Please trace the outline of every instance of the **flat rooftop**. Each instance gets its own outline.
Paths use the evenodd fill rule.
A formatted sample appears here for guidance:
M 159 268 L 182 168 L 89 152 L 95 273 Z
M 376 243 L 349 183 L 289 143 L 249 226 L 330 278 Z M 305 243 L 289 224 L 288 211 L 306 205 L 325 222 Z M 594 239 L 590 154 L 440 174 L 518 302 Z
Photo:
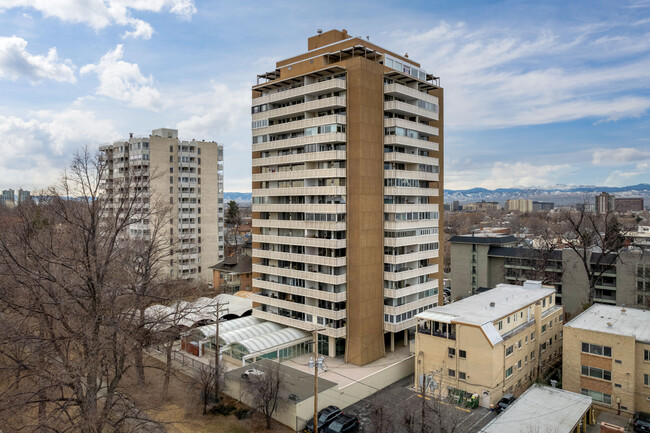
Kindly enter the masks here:
M 635 337 L 636 340 L 641 342 L 650 343 L 650 311 L 602 304 L 595 304 L 564 325 L 568 327 L 611 334 Z
M 498 284 L 495 288 L 446 305 L 433 308 L 416 315 L 417 318 L 439 321 L 471 324 L 479 326 L 493 322 L 555 293 L 555 289 L 543 286 L 538 282 L 526 282 L 524 286 L 505 284 Z
M 505 411 L 480 430 L 479 433 L 518 433 L 522 432 L 557 433 L 572 433 L 583 415 L 592 406 L 592 398 L 587 396 L 560 389 L 534 384 Z

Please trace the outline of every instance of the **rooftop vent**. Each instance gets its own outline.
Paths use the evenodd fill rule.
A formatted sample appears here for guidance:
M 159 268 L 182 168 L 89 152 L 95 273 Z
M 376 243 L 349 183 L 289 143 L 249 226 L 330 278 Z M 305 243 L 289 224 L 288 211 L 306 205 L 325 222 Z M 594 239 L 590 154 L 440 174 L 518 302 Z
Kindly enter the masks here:
M 623 308 L 620 310 L 622 314 L 626 314 L 626 310 L 627 309 Z
M 495 307 L 495 302 L 490 302 L 490 307 Z
M 608 329 L 609 328 L 610 328 L 614 325 L 610 322 L 607 322 Z
M 319 35 L 323 33 L 323 30 L 321 29 L 317 29 L 317 34 L 319 34 Z

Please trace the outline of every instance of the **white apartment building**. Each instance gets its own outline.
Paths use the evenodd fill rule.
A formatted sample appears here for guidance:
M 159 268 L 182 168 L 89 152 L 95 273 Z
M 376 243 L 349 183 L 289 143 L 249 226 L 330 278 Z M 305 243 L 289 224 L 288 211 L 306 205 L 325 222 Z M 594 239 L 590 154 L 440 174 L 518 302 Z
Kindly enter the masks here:
M 99 148 L 107 162 L 108 176 L 107 188 L 130 176 L 139 176 L 150 179 L 149 190 L 141 193 L 146 206 L 155 203 L 169 203 L 169 223 L 164 226 L 165 243 L 169 246 L 167 270 L 170 276 L 206 282 L 212 281 L 212 271 L 210 267 L 222 260 L 224 256 L 223 156 L 223 146 L 213 141 L 179 140 L 177 130 L 162 128 L 152 131 L 150 136 L 140 137 L 130 136 L 128 140 L 119 141 Z M 150 221 L 145 220 L 131 226 L 129 236 L 151 236 Z

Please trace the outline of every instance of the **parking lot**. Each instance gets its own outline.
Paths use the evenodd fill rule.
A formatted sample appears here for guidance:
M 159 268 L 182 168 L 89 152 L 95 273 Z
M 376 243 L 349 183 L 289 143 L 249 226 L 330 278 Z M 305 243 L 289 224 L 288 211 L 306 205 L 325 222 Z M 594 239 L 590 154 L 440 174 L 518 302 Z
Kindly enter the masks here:
M 408 432 L 407 428 L 403 425 L 403 415 L 406 409 L 414 410 L 422 407 L 422 395 L 416 392 L 411 388 L 413 384 L 413 377 L 403 379 L 377 393 L 346 408 L 344 412 L 357 416 L 361 422 L 359 432 L 371 433 L 377 430 L 373 425 L 372 420 L 376 421 L 377 415 L 374 408 L 383 407 L 385 415 L 392 420 L 395 433 Z M 496 414 L 488 409 L 483 408 L 469 409 L 452 405 L 444 402 L 442 407 L 445 411 L 447 418 L 453 418 L 457 427 L 455 431 L 462 433 L 476 432 L 494 418 Z

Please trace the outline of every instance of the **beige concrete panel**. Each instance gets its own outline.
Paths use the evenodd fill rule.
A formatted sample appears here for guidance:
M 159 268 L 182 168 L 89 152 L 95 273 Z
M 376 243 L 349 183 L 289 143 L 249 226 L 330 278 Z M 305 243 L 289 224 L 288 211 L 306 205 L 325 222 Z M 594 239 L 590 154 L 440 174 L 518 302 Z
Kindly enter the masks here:
M 383 71 L 381 65 L 362 58 L 356 58 L 346 62 L 348 86 L 347 132 L 348 136 L 347 149 L 347 295 L 347 321 L 346 362 L 362 365 L 384 356 L 383 319 Z

